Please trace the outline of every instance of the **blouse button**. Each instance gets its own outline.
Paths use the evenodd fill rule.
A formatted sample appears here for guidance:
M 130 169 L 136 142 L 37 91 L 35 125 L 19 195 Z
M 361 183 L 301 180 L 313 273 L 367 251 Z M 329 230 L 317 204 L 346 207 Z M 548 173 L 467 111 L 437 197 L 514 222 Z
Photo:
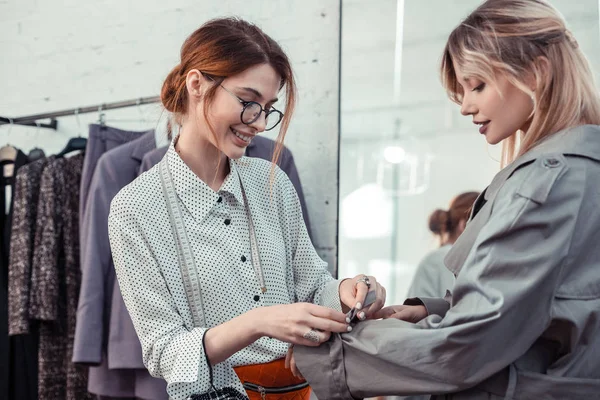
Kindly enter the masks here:
M 260 300 L 260 296 L 259 295 L 255 295 L 253 298 L 255 302 L 258 302 Z
M 241 257 L 241 261 L 244 262 L 246 262 L 247 258 L 243 255 Z
M 224 223 L 226 224 L 224 225 L 230 225 L 231 221 L 230 219 L 225 219 Z
M 221 203 L 222 201 L 222 197 L 220 197 L 217 199 L 217 203 Z

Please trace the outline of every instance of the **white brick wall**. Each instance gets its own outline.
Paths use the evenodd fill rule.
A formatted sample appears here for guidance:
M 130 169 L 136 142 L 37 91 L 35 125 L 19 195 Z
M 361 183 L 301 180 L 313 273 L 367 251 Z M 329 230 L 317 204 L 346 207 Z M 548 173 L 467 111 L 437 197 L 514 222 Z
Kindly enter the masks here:
M 296 72 L 300 96 L 297 113 L 288 133 L 286 143 L 294 153 L 303 183 L 313 225 L 315 244 L 321 256 L 333 266 L 336 252 L 338 115 L 339 85 L 339 0 L 232 0 L 224 1 L 194 0 L 112 0 L 78 1 L 0 0 L 0 116 L 15 117 L 160 94 L 163 79 L 178 61 L 180 47 L 186 37 L 206 20 L 217 16 L 237 15 L 255 22 L 283 45 L 291 59 Z M 80 131 L 86 135 L 86 124 L 97 121 L 97 114 L 80 115 L 81 128 L 73 117 L 60 118 L 58 131 L 14 126 L 9 133 L 6 125 L 0 127 L 0 143 L 9 142 L 27 152 L 36 145 L 51 153 L 61 150 L 68 138 Z M 160 113 L 160 106 L 150 105 L 106 112 L 108 124 L 126 129 L 139 130 L 153 128 Z

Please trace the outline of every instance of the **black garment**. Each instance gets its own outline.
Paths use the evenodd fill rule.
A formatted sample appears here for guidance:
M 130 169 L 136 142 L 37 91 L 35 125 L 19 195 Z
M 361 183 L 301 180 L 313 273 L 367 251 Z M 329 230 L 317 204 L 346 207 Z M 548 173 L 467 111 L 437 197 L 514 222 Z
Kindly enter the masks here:
M 14 177 L 6 178 L 0 173 L 0 234 L 0 360 L 0 398 L 10 400 L 34 400 L 38 398 L 36 390 L 37 384 L 37 340 L 35 335 L 21 335 L 13 337 L 8 337 L 8 273 L 10 238 L 12 226 L 13 196 L 11 195 L 9 211 L 6 215 L 6 198 L 7 186 L 14 193 Z M 19 168 L 28 163 L 28 158 L 22 151 L 18 150 L 14 165 L 13 177 L 17 174 Z

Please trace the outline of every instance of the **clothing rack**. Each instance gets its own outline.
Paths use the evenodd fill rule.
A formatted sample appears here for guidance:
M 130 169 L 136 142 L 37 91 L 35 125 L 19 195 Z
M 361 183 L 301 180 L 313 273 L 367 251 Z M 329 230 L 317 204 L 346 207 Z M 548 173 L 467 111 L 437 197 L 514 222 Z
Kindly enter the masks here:
M 77 115 L 87 113 L 97 112 L 101 113 L 103 111 L 156 103 L 160 101 L 160 96 L 154 96 L 152 97 L 144 97 L 132 100 L 121 101 L 109 103 L 105 103 L 93 106 L 82 107 L 54 112 L 31 115 L 13 118 L 4 117 L 0 116 L 0 125 L 11 124 L 27 126 L 34 126 L 56 130 L 57 128 L 57 122 L 56 118 L 66 116 Z M 50 119 L 50 123 L 39 123 L 38 121 L 44 119 Z

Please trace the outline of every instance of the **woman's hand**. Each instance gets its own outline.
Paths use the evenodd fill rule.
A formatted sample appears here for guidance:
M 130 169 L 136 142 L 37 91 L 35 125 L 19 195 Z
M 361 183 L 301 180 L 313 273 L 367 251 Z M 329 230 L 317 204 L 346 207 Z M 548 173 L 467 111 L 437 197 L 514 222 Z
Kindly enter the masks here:
M 290 346 L 286 355 L 285 364 L 285 368 L 286 368 L 290 369 L 294 377 L 302 379 L 304 379 L 304 378 L 298 369 L 295 360 L 293 353 L 293 345 L 290 345 Z
M 288 343 L 309 346 L 318 346 L 329 339 L 332 332 L 339 333 L 348 332 L 353 329 L 345 322 L 346 315 L 342 313 L 329 308 L 309 303 L 293 303 L 295 304 L 278 305 L 252 310 L 261 314 L 256 317 L 256 326 L 259 332 L 259 336 L 268 336 Z
M 427 317 L 428 313 L 426 308 L 422 305 L 392 305 L 384 308 L 378 311 L 372 318 L 377 319 L 381 318 L 384 319 L 393 318 L 413 323 L 416 323 Z
M 376 295 L 375 301 L 368 307 L 361 311 L 358 315 L 360 320 L 364 320 L 368 318 L 373 318 L 373 315 L 382 308 L 385 303 L 386 297 L 386 291 L 384 287 L 378 283 L 375 277 L 360 274 L 351 279 L 347 279 L 343 280 L 339 287 L 339 293 L 341 302 L 349 309 L 353 308 L 362 309 L 366 296 L 369 291 L 374 291 Z

